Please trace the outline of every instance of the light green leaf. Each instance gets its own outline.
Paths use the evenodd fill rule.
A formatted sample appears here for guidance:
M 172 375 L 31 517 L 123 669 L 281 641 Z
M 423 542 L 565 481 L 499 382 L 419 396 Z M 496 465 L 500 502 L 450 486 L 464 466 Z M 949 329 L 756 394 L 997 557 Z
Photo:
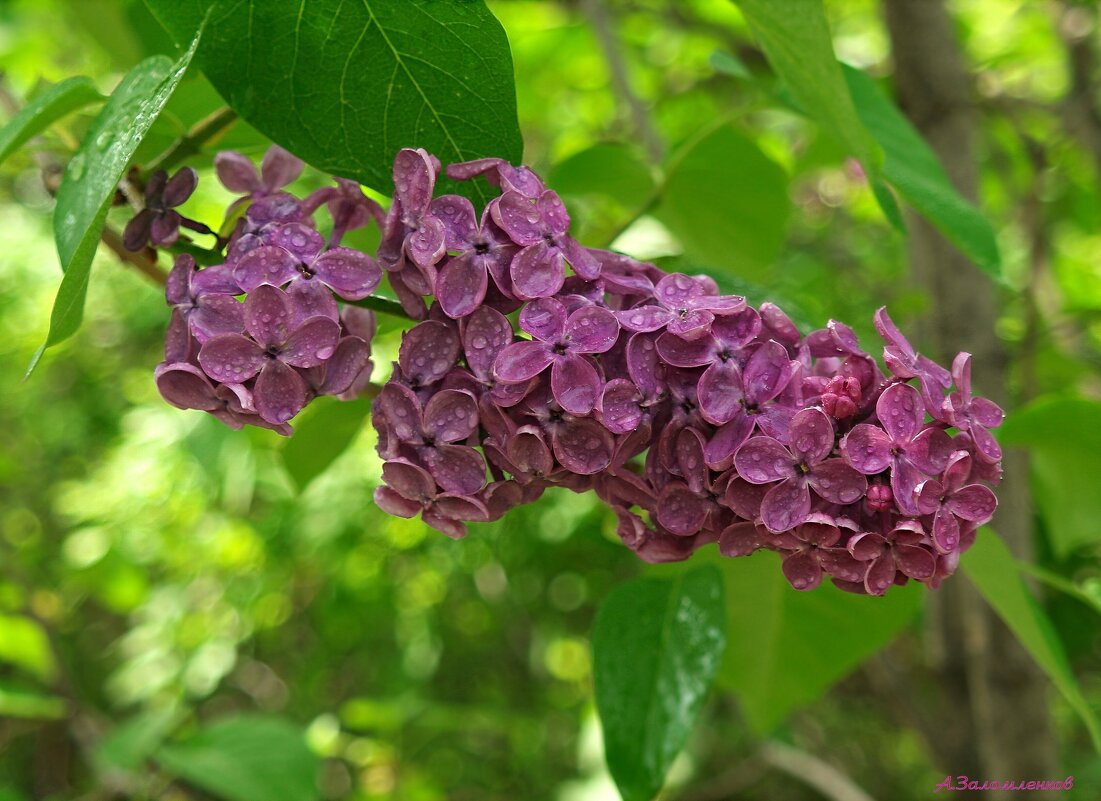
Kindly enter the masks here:
M 47 634 L 37 622 L 29 618 L 15 615 L 0 615 L 0 661 L 16 666 L 45 681 L 49 681 L 56 672 L 56 666 L 49 642 Z
M 924 588 L 916 585 L 893 588 L 882 598 L 848 594 L 826 583 L 811 592 L 794 591 L 783 575 L 776 554 L 760 552 L 750 557 L 720 559 L 726 583 L 729 646 L 718 681 L 735 693 L 750 724 L 759 735 L 768 734 L 794 710 L 818 699 L 833 685 L 894 638 L 913 621 L 920 610 Z
M 936 155 L 921 136 L 869 76 L 849 66 L 843 66 L 844 74 L 857 111 L 863 123 L 883 149 L 885 155 L 883 174 L 893 187 L 963 252 L 992 277 L 1001 280 L 1000 257 L 993 228 L 985 216 L 956 191 Z
M 0 685 L 0 718 L 8 717 L 47 720 L 56 720 L 66 717 L 66 704 L 64 698 L 6 685 Z
M 517 118 L 511 54 L 505 32 L 481 0 L 452 3 L 429 0 L 306 0 L 296 3 L 259 0 L 146 0 L 148 6 L 177 40 L 189 35 L 204 8 L 213 8 L 207 33 L 197 61 L 222 96 L 248 123 L 321 170 L 356 180 L 389 194 L 393 156 L 401 147 L 424 147 L 446 163 L 495 155 L 518 163 L 523 153 Z M 482 192 L 481 183 L 464 185 L 466 191 Z
M 68 167 L 58 191 L 54 219 L 54 229 L 61 265 L 65 272 L 54 303 L 48 336 L 33 358 L 27 373 L 33 370 L 45 349 L 72 336 L 81 324 L 91 265 L 113 196 L 135 150 L 165 104 L 189 65 L 199 40 L 197 33 L 189 49 L 174 63 L 165 56 L 154 56 L 140 63 L 124 78 L 94 121 Z
M 182 743 L 162 746 L 152 757 L 167 772 L 211 794 L 228 801 L 316 801 L 319 797 L 317 782 L 320 760 L 307 748 L 303 732 L 285 720 L 262 716 L 248 715 L 213 723 Z
M 1083 398 L 1063 397 L 1042 398 L 1011 414 L 997 433 L 1002 444 L 1029 448 L 1031 459 L 1030 467 L 1036 505 L 1044 520 L 1053 551 L 1063 559 L 1079 547 L 1101 541 L 1101 529 L 1096 522 L 1101 519 L 1101 495 L 1097 491 L 1097 478 L 1101 473 L 1101 403 Z
M 747 81 L 752 80 L 752 74 L 741 59 L 731 53 L 724 51 L 714 51 L 709 58 L 709 62 L 713 69 L 720 73 Z
M 901 223 L 901 217 L 886 188 L 881 186 L 882 151 L 858 116 L 839 64 L 834 54 L 830 30 L 821 0 L 787 0 L 781 3 L 774 0 L 735 0 L 774 70 L 784 83 L 796 104 L 863 165 L 876 197 L 888 218 L 896 225 Z
M 282 451 L 284 465 L 299 489 L 304 489 L 312 480 L 325 471 L 340 454 L 350 445 L 364 425 L 371 410 L 371 401 L 367 398 L 361 398 L 354 401 L 344 402 L 328 399 L 319 400 L 311 405 L 311 411 L 300 423 L 296 423 L 294 433 Z
M 782 168 L 766 156 L 753 141 L 728 125 L 723 125 L 688 145 L 670 161 L 660 204 L 654 213 L 681 242 L 687 256 L 697 261 L 725 270 L 738 277 L 752 280 L 767 277 L 784 243 L 790 206 L 787 193 L 787 177 Z
M 46 90 L 29 102 L 0 131 L 0 164 L 28 140 L 44 131 L 55 122 L 68 114 L 104 99 L 90 78 L 79 76 L 64 80 Z
M 973 546 L 961 559 L 962 570 L 974 583 L 983 596 L 1083 720 L 1096 750 L 1101 754 L 1101 726 L 1094 711 L 1081 692 L 1057 634 L 1047 615 L 1020 578 L 1015 559 L 999 536 L 990 528 L 984 527 L 980 531 Z
M 649 801 L 660 788 L 670 765 L 687 740 L 722 657 L 725 646 L 722 579 L 715 567 L 705 566 L 671 579 L 639 578 L 620 585 L 609 594 L 598 613 L 592 636 L 596 701 L 604 733 L 606 760 L 624 801 Z

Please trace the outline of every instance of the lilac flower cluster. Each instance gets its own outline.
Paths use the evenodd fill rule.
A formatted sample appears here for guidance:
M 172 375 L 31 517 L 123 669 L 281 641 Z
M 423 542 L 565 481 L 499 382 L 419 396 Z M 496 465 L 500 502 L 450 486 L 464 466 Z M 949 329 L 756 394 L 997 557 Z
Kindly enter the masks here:
M 680 561 L 711 542 L 727 557 L 774 550 L 792 587 L 808 591 L 827 578 L 846 591 L 878 595 L 911 579 L 933 586 L 956 569 L 960 555 L 996 510 L 1001 453 L 990 431 L 1004 417 L 997 405 L 971 394 L 970 354 L 959 354 L 950 370 L 917 353 L 881 308 L 875 318 L 887 371 L 862 348 L 851 328 L 835 321 L 804 336 L 778 306 L 724 294 L 707 276 L 670 273 L 614 252 L 585 248 L 570 235 L 570 218 L 560 198 L 531 170 L 491 158 L 447 166 L 451 181 L 484 180 L 498 192 L 481 210 L 460 194 L 435 194 L 442 164 L 423 150 L 404 149 L 394 158 L 394 199 L 386 212 L 348 180 L 300 199 L 284 189 L 302 170 L 301 162 L 273 147 L 258 170 L 239 154 L 220 153 L 215 165 L 222 184 L 241 195 L 230 208 L 237 217 L 222 264 L 199 269 L 187 254 L 178 257 L 165 291 L 173 316 L 156 385 L 172 405 L 208 411 L 235 428 L 250 423 L 289 433 L 288 421 L 318 394 L 350 398 L 369 390 L 372 315 L 353 304 L 373 293 L 384 273 L 413 326 L 405 332 L 391 377 L 377 393 L 372 416 L 384 469 L 374 500 L 391 515 L 420 518 L 451 537 L 463 537 L 470 521 L 491 521 L 553 487 L 593 492 L 615 512 L 619 538 L 647 562 Z M 154 241 L 167 241 L 179 192 L 176 178 L 156 186 L 145 227 Z M 375 221 L 383 233 L 376 258 L 339 245 L 345 232 Z M 315 229 L 313 216 L 324 205 L 334 222 L 328 242 Z
M 244 209 L 229 239 L 224 263 L 200 269 L 189 254 L 178 255 L 166 284 L 166 299 L 173 312 L 166 340 L 165 360 L 154 373 L 161 396 L 177 408 L 205 410 L 236 429 L 250 423 L 290 435 L 289 421 L 314 397 L 327 394 L 350 400 L 367 387 L 372 369 L 371 343 L 376 325 L 371 311 L 337 303 L 365 299 L 381 281 L 381 271 L 372 256 L 338 245 L 343 232 L 381 218 L 381 207 L 343 182 L 300 200 L 281 189 L 301 174 L 302 162 L 275 146 L 265 156 L 260 174 L 249 160 L 235 153 L 220 153 L 215 164 L 222 183 L 232 191 L 243 193 L 230 210 Z M 156 244 L 167 244 L 163 212 L 150 206 L 140 212 L 132 226 L 145 216 Z M 328 244 L 314 228 L 313 214 L 325 203 L 333 217 L 333 233 Z M 159 183 L 163 195 L 169 193 L 177 179 Z M 185 198 L 195 187 L 192 171 Z
M 1001 454 L 989 430 L 1003 419 L 999 407 L 970 393 L 970 355 L 961 353 L 950 371 L 916 353 L 882 308 L 874 320 L 885 344 L 886 374 L 847 325 L 835 322 L 804 337 L 782 310 L 768 302 L 754 309 L 740 296 L 723 295 L 708 277 L 671 274 L 619 254 L 584 248 L 569 235 L 570 219 L 560 199 L 532 171 L 491 158 L 447 167 L 453 181 L 483 177 L 500 192 L 480 213 L 460 195 L 433 196 L 441 164 L 424 151 L 402 150 L 394 164 L 395 193 L 378 258 L 409 315 L 422 321 L 405 334 L 393 374 L 375 401 L 374 420 L 385 465 L 375 501 L 394 516 L 415 516 L 452 537 L 464 536 L 467 522 L 493 520 L 553 486 L 596 493 L 617 515 L 619 537 L 646 561 L 682 560 L 712 541 L 725 556 L 742 556 L 764 548 L 780 553 L 783 572 L 795 589 L 809 590 L 827 577 L 844 590 L 878 595 L 911 579 L 935 586 L 955 569 L 960 555 L 995 510 Z

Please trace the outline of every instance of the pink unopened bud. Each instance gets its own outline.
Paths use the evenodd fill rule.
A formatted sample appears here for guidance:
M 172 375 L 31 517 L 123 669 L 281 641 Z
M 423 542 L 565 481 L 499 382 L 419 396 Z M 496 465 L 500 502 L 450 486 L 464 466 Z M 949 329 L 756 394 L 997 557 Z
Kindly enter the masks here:
M 866 502 L 867 508 L 871 511 L 886 511 L 892 508 L 893 504 L 893 494 L 891 489 L 888 485 L 880 484 L 873 484 L 869 486 L 866 497 Z
M 861 390 L 859 382 L 853 377 L 836 376 L 828 382 L 822 394 L 821 399 L 824 411 L 832 417 L 839 420 L 854 416 L 858 410 L 861 397 Z

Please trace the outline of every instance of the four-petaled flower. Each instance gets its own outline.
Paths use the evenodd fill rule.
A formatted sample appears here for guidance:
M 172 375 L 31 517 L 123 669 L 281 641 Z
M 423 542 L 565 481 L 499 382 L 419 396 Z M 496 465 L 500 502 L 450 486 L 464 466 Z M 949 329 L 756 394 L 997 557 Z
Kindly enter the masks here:
M 198 178 L 195 170 L 189 167 L 183 167 L 170 180 L 164 170 L 158 170 L 150 176 L 145 189 L 145 207 L 130 220 L 123 232 L 123 243 L 126 249 L 135 252 L 140 250 L 149 242 L 158 246 L 170 246 L 177 241 L 181 224 L 185 220 L 175 209 L 183 204 L 193 193 L 197 185 Z M 201 233 L 209 233 L 209 229 L 204 225 L 188 222 Z
M 516 191 L 506 191 L 492 207 L 492 219 L 521 249 L 511 261 L 510 272 L 513 290 L 517 297 L 525 300 L 549 297 L 561 289 L 565 279 L 564 260 L 568 262 L 578 276 L 590 281 L 596 279 L 600 272 L 600 263 L 568 234 L 570 219 L 558 195 L 547 189 L 534 199 Z
M 547 298 L 528 304 L 520 314 L 520 324 L 534 339 L 514 343 L 503 349 L 497 358 L 494 370 L 497 380 L 506 383 L 519 383 L 529 381 L 551 367 L 551 386 L 554 398 L 565 411 L 579 415 L 591 412 L 601 392 L 602 380 L 599 371 L 586 356 L 606 352 L 616 343 L 620 327 L 613 313 L 607 309 L 595 306 L 582 306 L 568 315 L 565 307 L 559 300 Z
M 265 284 L 250 292 L 244 303 L 244 323 L 249 336 L 233 333 L 211 337 L 201 348 L 198 358 L 204 372 L 214 380 L 224 383 L 242 383 L 256 376 L 253 392 L 257 411 L 266 421 L 277 424 L 285 422 L 296 415 L 308 401 L 308 385 L 295 368 L 315 367 L 333 356 L 340 334 L 339 325 L 328 317 L 312 317 L 300 323 L 292 302 L 280 288 Z
M 886 389 L 877 402 L 876 411 L 880 426 L 864 423 L 855 426 L 842 440 L 841 449 L 849 463 L 864 475 L 875 475 L 889 468 L 891 485 L 895 500 L 901 510 L 908 515 L 919 515 L 914 493 L 919 484 L 944 470 L 951 447 L 951 439 L 941 428 L 924 426 L 925 408 L 918 390 L 908 384 L 895 384 Z
M 714 317 L 735 314 L 744 310 L 746 306 L 744 296 L 720 295 L 711 290 L 710 285 L 698 278 L 678 273 L 672 273 L 661 278 L 653 288 L 653 301 L 618 312 L 617 316 L 625 329 L 637 332 L 647 332 L 663 330 L 674 336 L 687 340 L 697 339 L 709 333 Z
M 792 419 L 789 446 L 769 436 L 754 437 L 745 442 L 735 454 L 734 464 L 741 477 L 753 484 L 775 484 L 764 497 L 761 508 L 762 521 L 769 530 L 777 533 L 789 530 L 806 520 L 811 511 L 811 489 L 826 502 L 848 505 L 860 500 L 867 488 L 866 478 L 839 458 L 829 458 L 834 445 L 835 435 L 832 422 L 820 409 L 810 408 L 797 413 Z
M 409 519 L 421 512 L 423 522 L 454 539 L 462 538 L 467 534 L 465 521 L 484 521 L 489 519 L 489 513 L 484 503 L 476 498 L 453 492 L 441 492 L 431 474 L 422 468 L 406 460 L 394 459 L 383 464 L 382 475 L 385 484 L 376 488 L 373 500 L 388 514 Z
M 971 353 L 959 353 L 953 362 L 952 373 L 956 388 L 950 395 L 946 403 L 949 410 L 951 423 L 960 430 L 969 433 L 979 458 L 988 464 L 999 462 L 1003 454 L 1000 445 L 987 429 L 999 426 L 1004 418 L 1004 412 L 997 404 L 985 398 L 973 396 L 971 386 Z
M 470 200 L 456 195 L 445 195 L 434 200 L 430 207 L 431 213 L 445 225 L 446 248 L 454 256 L 438 271 L 435 294 L 445 314 L 453 318 L 465 317 L 473 313 L 485 301 L 490 275 L 503 294 L 509 294 L 511 284 L 508 269 L 519 248 L 492 222 L 489 207 L 484 211 L 480 223 Z
M 894 583 L 899 573 L 918 581 L 928 581 L 934 576 L 936 569 L 936 558 L 925 546 L 928 540 L 919 520 L 901 520 L 886 534 L 874 532 L 860 532 L 848 543 L 848 549 L 854 558 L 866 565 L 866 572 L 861 580 L 867 592 L 872 595 L 882 595 Z
M 784 575 L 795 590 L 807 591 L 818 587 L 825 573 L 843 581 L 860 581 L 866 569 L 843 547 L 841 526 L 847 522 L 835 519 L 826 514 L 816 512 L 808 515 L 804 521 L 790 530 L 771 536 L 771 544 L 784 554 L 781 566 Z
M 949 459 L 941 480 L 931 479 L 922 483 L 918 489 L 916 503 L 921 514 L 934 516 L 932 527 L 932 542 L 940 553 L 954 552 L 959 547 L 961 534 L 960 519 L 977 525 L 989 522 L 997 508 L 997 498 L 988 487 L 977 483 L 966 484 L 971 475 L 972 461 L 970 454 L 965 451 L 955 451 Z

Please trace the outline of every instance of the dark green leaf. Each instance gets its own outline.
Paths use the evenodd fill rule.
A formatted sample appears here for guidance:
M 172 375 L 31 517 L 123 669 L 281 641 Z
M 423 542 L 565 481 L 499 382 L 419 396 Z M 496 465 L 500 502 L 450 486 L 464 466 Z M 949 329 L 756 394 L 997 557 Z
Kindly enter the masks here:
M 883 171 L 885 177 L 898 192 L 982 269 L 1000 281 L 1000 258 L 993 228 L 985 216 L 956 191 L 935 154 L 919 134 L 870 77 L 853 67 L 844 66 L 844 73 L 857 111 L 862 121 L 883 149 L 885 156 Z
M 887 643 L 912 622 L 920 609 L 924 588 L 918 586 L 894 587 L 882 598 L 853 595 L 826 584 L 810 592 L 795 591 L 781 573 L 779 561 L 773 553 L 759 553 L 751 557 L 720 560 L 726 582 L 729 646 L 718 681 L 736 693 L 750 725 L 762 736 L 775 728 L 795 709 L 817 700 L 826 690 Z
M 1079 547 L 1101 541 L 1101 530 L 1096 522 L 1101 519 L 1101 495 L 1097 491 L 1097 478 L 1101 473 L 1101 403 L 1083 398 L 1050 397 L 1040 399 L 1009 415 L 997 436 L 1003 444 L 1028 447 L 1031 457 L 1030 469 L 1037 507 L 1044 520 L 1053 550 L 1059 558 L 1064 558 Z
M 366 397 L 349 402 L 342 402 L 332 399 L 320 400 L 311 405 L 311 411 L 300 423 L 296 423 L 294 433 L 282 451 L 284 465 L 299 489 L 303 489 L 316 477 L 325 471 L 336 458 L 350 445 L 364 425 L 371 409 L 371 401 Z
M 671 160 L 661 200 L 655 215 L 679 238 L 689 258 L 726 270 L 736 276 L 752 280 L 766 277 L 774 263 L 784 242 L 790 206 L 787 194 L 787 177 L 782 168 L 766 156 L 754 142 L 729 126 L 724 125 L 691 143 Z
M 608 596 L 596 617 L 592 639 L 596 703 L 602 723 L 607 764 L 625 801 L 649 801 L 660 788 L 671 763 L 686 742 L 722 657 L 725 646 L 722 579 L 715 567 L 705 566 L 671 579 L 639 578 L 618 586 Z
M 383 192 L 391 191 L 391 162 L 396 151 L 403 147 L 424 147 L 446 163 L 494 155 L 518 162 L 523 154 L 517 119 L 511 55 L 503 29 L 481 0 L 456 3 L 427 0 L 305 0 L 295 3 L 248 0 L 145 0 L 153 12 L 177 39 L 189 35 L 206 6 L 214 6 L 197 62 L 228 103 L 249 123 L 320 170 L 355 179 Z
M 735 0 L 776 73 L 785 84 L 797 105 L 863 164 L 874 187 L 878 181 L 883 158 L 882 152 L 859 118 L 834 53 L 829 26 L 821 0 L 791 0 L 781 3 L 770 0 Z M 876 195 L 882 204 L 883 199 L 877 190 Z
M 163 746 L 155 752 L 154 759 L 167 772 L 203 790 L 227 801 L 313 801 L 319 798 L 317 783 L 320 760 L 307 748 L 302 731 L 285 720 L 260 716 L 242 716 L 212 724 L 184 742 Z
M 31 373 L 45 349 L 72 336 L 80 326 L 91 265 L 116 187 L 140 142 L 158 115 L 189 65 L 199 39 L 197 34 L 189 49 L 174 63 L 165 56 L 154 56 L 140 63 L 123 79 L 93 123 L 69 165 L 58 191 L 54 219 L 54 229 L 61 265 L 65 272 L 54 303 L 48 336 L 33 358 L 27 372 Z
M 977 587 L 979 591 L 1052 681 L 1086 725 L 1096 750 L 1101 751 L 1101 727 L 1094 711 L 1081 692 L 1068 661 L 1062 644 L 1045 612 L 1022 581 L 1014 558 L 1004 543 L 992 529 L 984 527 L 980 532 L 973 547 L 965 554 L 961 562 L 962 569 Z
M 44 131 L 55 122 L 70 113 L 104 99 L 90 78 L 80 76 L 64 80 L 41 93 L 20 110 L 0 131 L 0 164 L 28 140 Z

